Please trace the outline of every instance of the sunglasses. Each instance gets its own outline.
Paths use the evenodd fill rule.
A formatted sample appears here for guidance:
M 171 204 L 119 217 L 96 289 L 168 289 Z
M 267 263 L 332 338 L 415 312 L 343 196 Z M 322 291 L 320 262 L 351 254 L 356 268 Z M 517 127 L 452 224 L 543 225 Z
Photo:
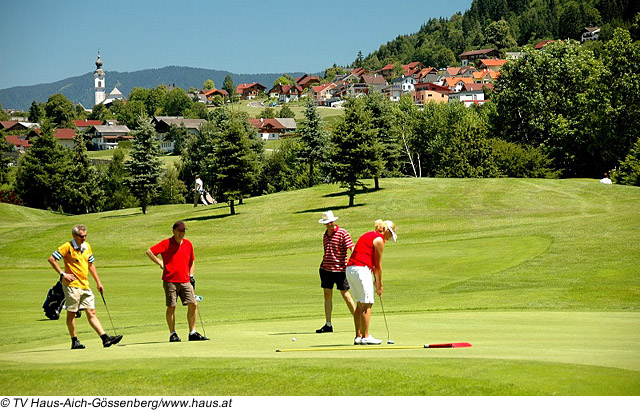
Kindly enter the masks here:
M 87 237 L 86 233 L 85 235 L 81 235 L 77 234 L 75 235 L 81 238 L 86 238 Z

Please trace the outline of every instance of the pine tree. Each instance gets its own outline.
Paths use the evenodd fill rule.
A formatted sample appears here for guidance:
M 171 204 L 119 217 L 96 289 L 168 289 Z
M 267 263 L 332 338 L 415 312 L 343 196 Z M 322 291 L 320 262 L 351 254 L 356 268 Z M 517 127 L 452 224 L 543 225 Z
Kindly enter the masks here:
M 378 154 L 381 148 L 376 138 L 376 130 L 372 127 L 371 114 L 365 108 L 363 99 L 349 99 L 345 106 L 345 116 L 336 126 L 331 138 L 331 148 L 329 166 L 331 180 L 341 184 L 341 188 L 348 188 L 349 206 L 353 206 L 357 187 L 365 187 L 359 179 L 371 174 L 371 170 L 375 168 L 375 163 L 380 160 Z
M 155 130 L 153 127 L 149 118 L 142 115 L 139 119 L 139 129 L 133 134 L 134 138 L 132 149 L 130 153 L 131 159 L 126 162 L 126 168 L 129 174 L 125 181 L 134 197 L 138 200 L 144 214 L 146 214 L 147 207 L 151 204 L 158 194 L 160 187 L 161 163 L 159 158 L 160 152 Z
M 223 84 L 223 90 L 227 91 L 228 94 L 231 101 L 235 100 L 236 93 L 236 89 L 234 85 L 234 83 L 230 75 L 228 74 L 225 78 Z
M 229 202 L 231 216 L 235 214 L 235 200 L 241 200 L 244 195 L 248 194 L 249 190 L 257 182 L 259 163 L 256 153 L 252 148 L 252 143 L 243 119 L 226 112 L 218 124 L 213 151 L 205 161 L 203 173 L 207 180 L 212 181 L 213 189 L 216 198 Z
M 68 151 L 55 141 L 54 134 L 54 126 L 48 119 L 42 122 L 42 132 L 40 136 L 31 139 L 31 148 L 20 158 L 16 178 L 16 190 L 25 205 L 36 208 L 56 210 L 62 210 L 63 199 L 61 194 L 64 184 L 68 183 L 66 176 L 68 175 L 67 170 L 70 165 Z
M 124 161 L 125 155 L 124 151 L 119 148 L 113 151 L 112 159 L 109 163 L 106 172 L 106 176 L 103 180 L 103 189 L 105 193 L 105 199 L 104 210 L 114 210 L 135 207 L 137 203 L 136 199 L 131 193 L 129 189 L 125 184 L 125 180 L 127 174 Z
M 95 168 L 88 159 L 86 148 L 86 144 L 81 134 L 74 136 L 74 146 L 72 154 L 72 160 L 68 170 L 69 176 L 64 187 L 66 200 L 63 208 L 68 212 L 77 214 L 101 211 L 104 201 L 104 193 L 100 186 L 98 174 Z
M 322 120 L 313 99 L 308 99 L 306 103 L 304 114 L 306 119 L 300 131 L 300 139 L 303 144 L 302 150 L 300 154 L 300 158 L 309 165 L 309 187 L 314 186 L 315 166 L 321 164 L 324 159 L 327 140 L 328 140 L 326 132 L 322 129 Z

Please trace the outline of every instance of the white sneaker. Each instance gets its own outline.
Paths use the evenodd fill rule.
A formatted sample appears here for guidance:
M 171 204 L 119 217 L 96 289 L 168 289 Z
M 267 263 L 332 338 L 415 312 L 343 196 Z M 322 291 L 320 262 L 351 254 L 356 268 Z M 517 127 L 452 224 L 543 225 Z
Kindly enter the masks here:
M 356 337 L 354 340 L 354 345 L 360 345 L 364 344 L 362 342 L 363 338 L 361 337 Z
M 381 340 L 377 339 L 376 339 L 371 335 L 367 336 L 369 337 L 363 338 L 362 337 L 361 344 L 366 345 L 379 345 L 383 342 Z

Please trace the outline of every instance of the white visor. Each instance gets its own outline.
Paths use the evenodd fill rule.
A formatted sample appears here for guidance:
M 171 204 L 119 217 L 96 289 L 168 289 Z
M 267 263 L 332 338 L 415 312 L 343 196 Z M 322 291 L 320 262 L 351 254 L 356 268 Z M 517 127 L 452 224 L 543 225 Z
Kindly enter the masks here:
M 394 242 L 397 242 L 397 236 L 395 232 L 394 231 L 391 226 L 387 226 L 387 229 L 392 233 L 392 237 Z

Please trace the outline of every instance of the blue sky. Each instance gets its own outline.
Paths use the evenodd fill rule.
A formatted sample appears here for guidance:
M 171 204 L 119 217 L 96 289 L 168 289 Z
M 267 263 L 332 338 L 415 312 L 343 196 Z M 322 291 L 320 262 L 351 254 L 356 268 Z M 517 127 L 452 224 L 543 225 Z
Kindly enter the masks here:
M 341 65 L 351 64 L 360 49 L 365 56 L 399 35 L 415 33 L 430 17 L 449 17 L 457 11 L 465 12 L 470 6 L 472 0 L 436 0 L 411 2 L 399 6 L 397 2 L 372 0 L 311 1 L 259 0 L 110 0 L 106 1 L 84 0 L 0 0 L 0 13 L 3 17 L 0 26 L 0 89 L 16 86 L 48 83 L 93 71 L 98 48 L 104 62 L 103 70 L 125 72 L 173 65 L 222 70 L 238 73 L 320 72 L 334 63 Z

